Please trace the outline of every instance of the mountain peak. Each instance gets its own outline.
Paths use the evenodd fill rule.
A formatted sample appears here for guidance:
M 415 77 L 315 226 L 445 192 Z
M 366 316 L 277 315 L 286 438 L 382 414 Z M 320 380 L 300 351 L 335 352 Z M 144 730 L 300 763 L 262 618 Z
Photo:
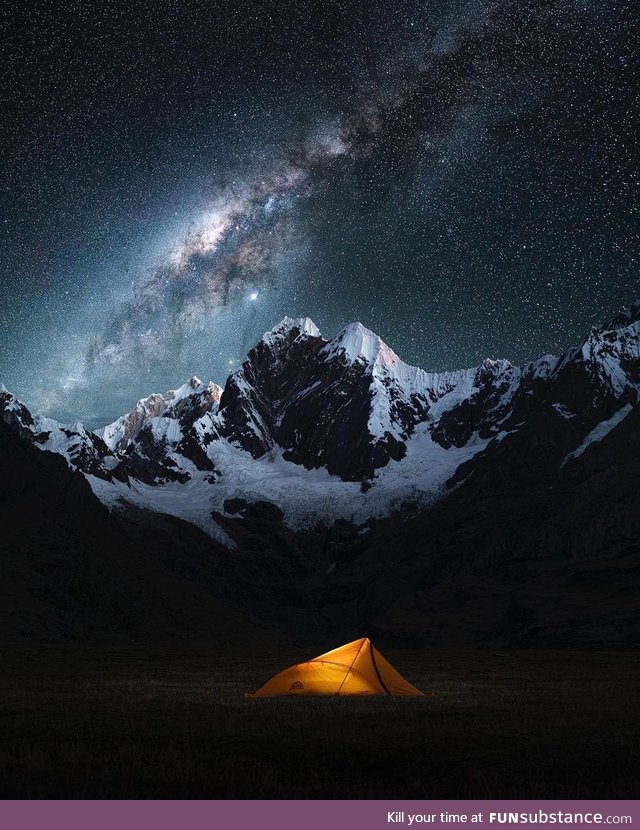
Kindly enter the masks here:
M 270 330 L 263 334 L 262 341 L 270 345 L 288 334 L 296 328 L 299 332 L 299 336 L 304 335 L 310 337 L 321 337 L 321 333 L 313 321 L 308 317 L 292 318 L 286 315 L 279 323 Z
M 626 327 L 636 322 L 640 321 L 640 300 L 638 300 L 629 307 L 622 310 L 605 324 L 604 329 L 607 330 L 615 330 Z
M 399 358 L 387 344 L 376 334 L 367 328 L 360 322 L 356 321 L 347 326 L 324 347 L 324 352 L 329 356 L 342 354 L 347 361 L 352 363 L 360 358 L 369 364 L 389 366 L 395 366 L 401 362 Z

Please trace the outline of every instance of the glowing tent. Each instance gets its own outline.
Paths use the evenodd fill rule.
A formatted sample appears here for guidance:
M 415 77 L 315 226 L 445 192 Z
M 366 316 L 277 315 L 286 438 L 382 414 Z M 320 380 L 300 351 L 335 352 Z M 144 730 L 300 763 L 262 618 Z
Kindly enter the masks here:
M 424 694 L 406 681 L 374 647 L 370 640 L 365 637 L 354 641 L 321 655 L 307 662 L 297 664 L 277 674 L 252 694 L 246 697 L 272 697 L 286 695 L 365 695 L 420 696 Z

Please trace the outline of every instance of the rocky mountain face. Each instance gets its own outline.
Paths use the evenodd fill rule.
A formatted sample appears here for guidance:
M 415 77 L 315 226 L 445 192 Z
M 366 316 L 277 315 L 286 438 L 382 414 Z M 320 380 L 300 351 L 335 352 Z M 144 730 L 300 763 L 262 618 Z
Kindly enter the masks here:
M 406 454 L 406 444 L 419 424 L 427 421 L 430 411 L 439 400 L 469 384 L 470 372 L 429 373 L 406 364 L 377 336 L 358 323 L 351 324 L 331 341 L 326 342 L 310 319 L 294 320 L 286 318 L 250 352 L 243 367 L 228 379 L 219 410 L 219 433 L 259 458 L 274 447 L 282 448 L 284 458 L 310 469 L 323 467 L 348 482 L 369 479 L 391 460 L 400 461 Z
M 72 467 L 88 474 L 108 476 L 108 470 L 116 466 L 118 462 L 113 454 L 99 436 L 88 430 L 79 422 L 68 425 L 61 424 L 53 419 L 32 414 L 23 403 L 6 390 L 0 387 L 0 420 L 21 436 L 28 439 L 40 448 L 59 453 L 64 456 Z
M 102 479 L 127 482 L 131 479 L 156 484 L 162 481 L 187 481 L 190 477 L 181 471 L 171 456 L 174 452 L 201 469 L 212 469 L 193 430 L 194 423 L 205 414 L 216 409 L 223 389 L 213 383 L 204 384 L 195 376 L 179 389 L 160 394 L 153 394 L 137 402 L 133 410 L 113 423 L 93 432 L 86 430 L 80 422 L 65 426 L 52 419 L 32 414 L 23 403 L 6 391 L 0 392 L 0 417 L 6 424 L 44 449 L 63 454 L 72 466 L 84 472 Z
M 505 361 L 485 360 L 478 368 L 433 374 L 407 365 L 376 335 L 355 323 L 327 342 L 309 319 L 286 319 L 263 337 L 223 388 L 193 378 L 178 390 L 140 400 L 130 413 L 95 433 L 33 414 L 9 392 L 0 392 L 0 420 L 32 448 L 53 452 L 84 477 L 115 521 L 145 526 L 165 540 L 155 545 L 163 567 L 224 592 L 224 599 L 283 627 L 358 634 L 364 625 L 381 636 L 419 643 L 458 635 L 505 642 L 569 642 L 583 635 L 589 642 L 634 642 L 640 635 L 631 601 L 639 567 L 637 486 L 640 373 L 640 305 L 591 330 L 579 346 L 560 356 L 546 356 L 518 368 Z M 557 597 L 561 584 L 572 601 L 562 612 L 543 597 Z M 192 527 L 188 548 L 177 542 L 175 523 Z M 601 603 L 602 612 L 594 616 L 593 603 Z
M 153 485 L 163 481 L 175 481 L 183 483 L 189 480 L 189 476 L 173 456 L 191 462 L 198 470 L 211 471 L 213 466 L 207 457 L 194 425 L 202 416 L 216 410 L 223 390 L 212 382 L 204 384 L 195 376 L 179 389 L 162 394 L 154 394 L 137 402 L 134 410 L 98 432 L 112 452 L 117 456 L 119 463 L 112 471 L 112 476 L 125 482 L 134 479 Z
M 195 377 L 178 390 L 143 398 L 128 415 L 92 434 L 78 423 L 68 426 L 31 414 L 25 405 L 6 392 L 0 393 L 0 411 L 5 422 L 47 449 L 64 453 L 75 467 L 104 479 L 139 480 L 152 485 L 190 481 L 194 469 L 208 474 L 209 484 L 216 481 L 215 453 L 208 452 L 211 444 L 223 440 L 259 459 L 273 453 L 308 470 L 322 469 L 346 482 L 369 482 L 391 461 L 402 461 L 418 432 L 443 450 L 469 448 L 472 442 L 498 442 L 545 417 L 550 419 L 560 454 L 576 450 L 589 432 L 627 406 L 636 405 L 640 388 L 640 325 L 637 305 L 605 325 L 593 328 L 580 346 L 558 357 L 545 356 L 519 368 L 504 360 L 486 360 L 475 369 L 433 374 L 405 364 L 379 337 L 355 322 L 330 341 L 324 340 L 311 320 L 286 318 L 253 348 L 241 368 L 229 377 L 223 390 L 214 383 L 205 384 Z

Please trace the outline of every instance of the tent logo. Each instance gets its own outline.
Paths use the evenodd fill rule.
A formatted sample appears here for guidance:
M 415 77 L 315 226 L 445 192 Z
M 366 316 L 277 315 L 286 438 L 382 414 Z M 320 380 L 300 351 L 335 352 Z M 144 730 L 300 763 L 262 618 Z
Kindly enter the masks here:
M 290 687 L 290 690 L 300 690 L 304 689 L 303 683 L 299 681 L 295 681 L 297 682 L 292 683 Z

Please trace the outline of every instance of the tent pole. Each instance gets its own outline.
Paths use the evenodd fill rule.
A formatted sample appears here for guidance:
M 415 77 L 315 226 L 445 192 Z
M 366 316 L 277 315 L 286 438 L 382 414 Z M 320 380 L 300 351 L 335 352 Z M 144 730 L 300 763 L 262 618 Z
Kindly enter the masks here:
M 355 661 L 359 655 L 366 641 L 366 638 L 363 638 L 363 642 L 362 642 L 347 671 L 337 691 L 336 690 L 336 695 L 340 695 L 340 691 L 346 680 L 354 665 Z
M 373 666 L 379 681 L 388 696 L 393 696 L 384 682 L 380 673 L 375 659 L 374 648 L 373 644 L 370 645 L 370 650 Z

